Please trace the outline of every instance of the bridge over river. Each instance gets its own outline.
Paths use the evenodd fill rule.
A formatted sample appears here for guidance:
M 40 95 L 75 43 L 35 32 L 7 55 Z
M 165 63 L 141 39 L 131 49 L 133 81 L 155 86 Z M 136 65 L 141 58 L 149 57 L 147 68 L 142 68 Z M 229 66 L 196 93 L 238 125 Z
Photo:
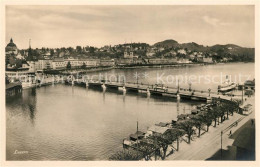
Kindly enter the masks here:
M 194 100 L 200 101 L 209 102 L 214 98 L 220 98 L 226 100 L 231 100 L 237 97 L 241 98 L 241 95 L 235 95 L 229 96 L 216 92 L 212 92 L 209 88 L 208 91 L 207 91 L 188 89 L 184 89 L 178 86 L 177 88 L 165 86 L 162 84 L 144 84 L 142 83 L 124 82 L 107 81 L 103 80 L 95 80 L 97 81 L 89 80 L 78 79 L 76 80 L 70 80 L 65 83 L 73 85 L 99 89 L 105 91 L 106 89 L 110 89 L 119 91 L 124 93 L 129 92 L 134 92 L 143 94 L 147 94 L 147 96 L 153 95 L 160 96 L 170 97 L 179 99 Z

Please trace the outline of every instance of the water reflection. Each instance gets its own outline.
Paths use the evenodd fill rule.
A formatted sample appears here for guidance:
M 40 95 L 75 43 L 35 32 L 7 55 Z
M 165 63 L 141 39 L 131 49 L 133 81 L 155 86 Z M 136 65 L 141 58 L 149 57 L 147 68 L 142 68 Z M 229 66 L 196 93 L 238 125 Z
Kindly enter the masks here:
M 105 104 L 105 98 L 106 94 L 104 90 L 103 91 L 103 104 Z

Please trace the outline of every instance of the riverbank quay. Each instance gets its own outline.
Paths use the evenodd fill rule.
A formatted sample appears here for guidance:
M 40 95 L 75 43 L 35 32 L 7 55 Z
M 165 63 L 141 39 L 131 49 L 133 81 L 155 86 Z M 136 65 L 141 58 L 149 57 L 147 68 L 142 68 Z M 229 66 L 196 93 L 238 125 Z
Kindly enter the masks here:
M 162 68 L 177 67 L 195 66 L 211 65 L 215 64 L 217 63 L 178 63 L 174 64 L 149 64 L 133 65 L 119 65 L 114 67 L 117 69 L 131 69 L 146 68 Z
M 255 112 L 254 108 L 255 106 L 254 101 L 255 99 L 256 98 L 252 97 L 244 103 L 244 105 L 248 104 L 252 104 L 253 106 L 253 111 L 250 115 L 246 116 L 240 114 L 234 113 L 234 115 L 227 120 L 226 120 L 222 123 L 221 123 L 215 128 L 211 128 L 210 131 L 204 134 L 199 138 L 193 138 L 194 142 L 190 144 L 183 142 L 180 143 L 181 150 L 173 154 L 166 158 L 166 160 L 206 160 L 213 156 L 217 152 L 221 149 L 221 131 L 224 131 L 222 135 L 222 149 L 226 150 L 233 144 L 234 140 L 235 139 L 229 138 L 231 137 L 230 132 L 233 134 L 247 122 L 255 117 Z M 238 125 L 236 126 L 230 126 L 234 124 Z M 228 129 L 227 131 L 223 130 Z M 237 124 L 235 123 L 238 122 Z
M 235 131 L 252 117 L 254 117 L 253 113 L 248 116 L 239 114 L 238 109 L 238 104 L 230 108 L 233 102 L 219 99 L 210 104 L 199 106 L 201 110 L 195 113 L 178 116 L 178 120 L 170 123 L 162 123 L 156 124 L 154 128 L 149 128 L 146 133 L 140 132 L 136 133 L 138 135 L 130 135 L 129 139 L 123 140 L 123 148 L 127 148 L 127 151 L 124 150 L 119 156 L 118 152 L 115 157 L 111 156 L 111 160 L 122 160 L 126 153 L 130 157 L 135 157 L 140 154 L 145 157 L 139 159 L 144 160 L 204 160 L 213 155 L 217 150 L 221 149 L 223 151 L 231 142 L 227 139 L 232 136 L 233 131 Z M 249 104 L 254 105 L 254 97 L 243 104 L 243 106 Z M 216 116 L 208 117 L 212 114 Z M 207 119 L 203 121 L 203 117 Z M 128 153 L 132 151 L 132 155 Z M 209 131 L 209 126 L 211 127 Z M 207 125 L 207 128 L 204 126 Z
M 83 74 L 95 72 L 108 71 L 114 69 L 131 69 L 150 68 L 166 68 L 177 67 L 196 66 L 213 65 L 218 63 L 176 63 L 174 64 L 143 64 L 137 65 L 139 64 L 131 65 L 119 65 L 103 67 L 104 66 L 92 67 L 79 68 L 63 69 L 55 69 L 43 70 L 43 73 L 46 74 L 60 74 L 69 75 L 78 73 Z

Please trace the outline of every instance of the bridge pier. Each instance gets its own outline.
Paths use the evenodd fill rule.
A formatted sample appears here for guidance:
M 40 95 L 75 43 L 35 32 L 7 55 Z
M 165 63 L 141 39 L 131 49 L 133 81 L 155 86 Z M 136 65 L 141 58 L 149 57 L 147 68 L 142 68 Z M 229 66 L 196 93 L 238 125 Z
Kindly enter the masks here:
M 104 92 L 106 89 L 106 85 L 103 83 L 101 86 Z
M 127 90 L 125 86 L 118 86 L 118 91 L 125 93 L 126 93 Z
M 179 93 L 177 93 L 177 100 L 180 100 L 181 98 Z
M 149 97 L 151 94 L 149 88 L 147 88 L 147 96 Z

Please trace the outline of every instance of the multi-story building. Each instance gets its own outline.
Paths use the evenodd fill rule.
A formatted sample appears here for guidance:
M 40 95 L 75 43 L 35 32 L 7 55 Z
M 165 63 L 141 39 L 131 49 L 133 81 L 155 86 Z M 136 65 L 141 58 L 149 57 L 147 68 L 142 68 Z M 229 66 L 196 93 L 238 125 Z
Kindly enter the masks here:
M 100 62 L 100 66 L 114 66 L 115 64 L 115 63 L 114 59 L 101 59 Z
M 204 57 L 203 58 L 203 62 L 206 63 L 213 63 L 212 57 L 206 57 L 208 58 Z
M 133 64 L 133 58 L 124 58 L 122 59 L 118 59 L 117 64 L 120 65 L 128 65 Z
M 125 51 L 124 54 L 124 58 L 133 58 L 134 56 L 134 55 L 133 51 Z
M 27 62 L 29 65 L 29 71 L 32 72 L 37 72 L 37 70 L 41 70 L 43 69 L 40 69 L 39 64 L 39 62 L 37 61 L 27 61 Z
M 39 66 L 39 70 L 52 69 L 52 61 L 54 60 L 48 59 L 40 59 L 39 61 L 38 59 Z
M 179 58 L 177 62 L 178 63 L 186 63 L 184 64 L 188 63 L 192 63 L 191 62 L 189 59 L 185 58 Z
M 63 58 L 55 58 L 52 63 L 53 70 L 54 69 L 63 69 L 67 66 L 66 65 Z

